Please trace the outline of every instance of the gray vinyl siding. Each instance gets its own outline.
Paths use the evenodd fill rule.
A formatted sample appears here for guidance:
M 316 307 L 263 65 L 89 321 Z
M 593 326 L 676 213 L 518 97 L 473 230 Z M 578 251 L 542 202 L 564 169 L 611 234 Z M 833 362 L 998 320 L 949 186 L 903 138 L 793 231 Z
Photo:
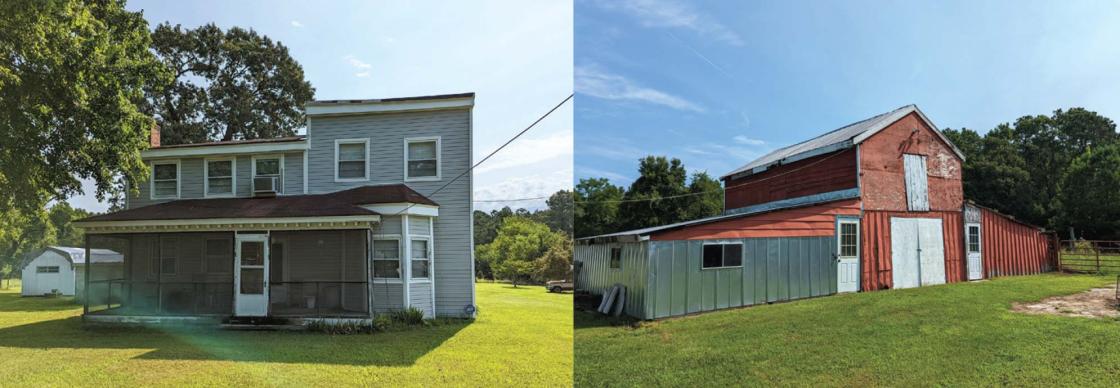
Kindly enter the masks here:
M 384 313 L 399 310 L 403 308 L 403 284 L 398 282 L 394 283 L 378 279 L 371 279 L 371 285 L 374 313 Z
M 434 270 L 437 316 L 461 316 L 465 306 L 474 304 L 472 263 L 471 204 L 471 178 L 469 173 L 434 195 L 429 195 L 455 177 L 467 171 L 471 162 L 471 115 L 468 109 L 309 118 L 308 131 L 310 146 L 308 157 L 309 169 L 308 180 L 310 193 L 325 193 L 366 185 L 404 183 L 439 204 L 439 215 L 434 224 Z M 404 138 L 440 136 L 440 159 L 441 181 L 404 182 Z M 334 182 L 334 148 L 336 139 L 369 138 L 369 180 L 356 182 Z M 393 234 L 387 222 L 377 234 Z
M 380 223 L 373 228 L 373 235 L 402 235 L 402 225 L 400 216 L 383 216 Z
M 410 305 L 424 311 L 425 316 L 429 317 L 433 316 L 431 292 L 431 283 L 410 283 Z
M 180 158 L 180 194 L 179 199 L 191 199 L 204 198 L 204 178 L 205 158 L 201 157 Z M 283 180 L 285 194 L 303 194 L 303 159 L 302 152 L 293 152 L 284 154 Z M 235 155 L 235 167 L 236 193 L 237 197 L 252 197 L 252 155 Z M 174 199 L 150 199 L 150 185 L 146 178 L 136 184 L 140 194 L 128 197 L 127 208 L 135 208 L 169 201 Z M 146 160 L 150 168 L 152 160 Z M 160 161 L 177 159 L 160 159 Z
M 430 234 L 431 217 L 415 216 L 409 216 L 409 233 L 413 236 L 429 236 Z
M 594 294 L 601 294 L 616 282 L 627 287 L 626 314 L 643 319 L 654 319 L 728 308 L 794 300 L 833 294 L 837 293 L 836 264 L 833 258 L 836 247 L 835 237 L 781 237 L 722 240 L 655 241 L 621 244 L 576 245 L 576 260 L 583 262 L 578 287 Z M 742 267 L 702 269 L 703 244 L 710 243 L 743 243 Z M 613 246 L 623 246 L 621 269 L 609 269 L 609 248 Z

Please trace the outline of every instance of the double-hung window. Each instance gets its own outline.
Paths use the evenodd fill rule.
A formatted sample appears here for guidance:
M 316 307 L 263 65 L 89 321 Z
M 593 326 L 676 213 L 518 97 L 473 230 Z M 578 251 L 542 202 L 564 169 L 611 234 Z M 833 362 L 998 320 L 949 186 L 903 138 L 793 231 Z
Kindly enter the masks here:
M 440 180 L 440 137 L 424 137 L 422 138 L 411 138 L 405 139 L 405 181 Z
M 257 190 L 256 184 L 257 178 L 270 178 L 274 180 L 274 191 L 277 193 L 283 193 L 283 181 L 282 176 L 283 166 L 283 161 L 282 156 L 257 156 L 253 158 L 253 173 L 254 191 Z
M 743 252 L 741 243 L 728 243 L 724 244 L 707 244 L 703 246 L 703 260 L 702 265 L 704 269 L 732 267 L 738 267 L 742 266 L 742 258 Z
M 234 159 L 230 158 L 224 159 L 207 159 L 205 173 L 205 195 L 208 197 L 213 197 L 234 196 L 236 191 L 235 186 L 235 164 Z
M 364 181 L 369 179 L 369 169 L 367 159 L 369 154 L 368 147 L 368 139 L 341 139 L 335 141 L 335 179 L 340 182 L 355 181 Z
M 179 197 L 179 161 L 171 161 L 169 162 L 153 162 L 152 166 L 151 195 L 151 199 L 174 199 Z
M 388 279 L 401 279 L 400 266 L 400 241 L 397 239 L 379 239 L 373 241 L 373 270 L 375 278 Z
M 411 278 L 416 279 L 425 279 L 429 278 L 430 272 L 430 257 L 429 240 L 423 239 L 415 239 L 411 241 Z

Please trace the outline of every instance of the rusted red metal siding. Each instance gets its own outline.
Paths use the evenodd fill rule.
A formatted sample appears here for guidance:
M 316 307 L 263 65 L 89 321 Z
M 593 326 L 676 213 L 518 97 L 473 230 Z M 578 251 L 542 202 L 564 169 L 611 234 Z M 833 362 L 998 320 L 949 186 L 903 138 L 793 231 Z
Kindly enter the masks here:
M 981 208 L 981 255 L 985 277 L 990 278 L 1004 276 L 1025 275 L 1051 271 L 1055 268 L 1052 247 L 1050 247 L 1050 236 L 1036 227 L 1022 223 L 988 209 Z
M 909 212 L 865 211 L 862 219 L 861 236 L 861 290 L 866 291 L 893 288 L 890 222 L 891 217 L 920 218 L 938 218 L 942 219 L 945 259 L 946 283 L 958 282 L 967 279 L 967 271 L 964 253 L 963 238 L 963 217 L 961 211 Z
M 651 235 L 651 240 L 688 240 L 775 237 L 814 237 L 835 235 L 835 220 L 837 215 L 859 216 L 859 199 L 849 199 L 818 205 L 775 211 L 710 223 L 691 226 Z
M 732 209 L 780 200 L 853 188 L 857 187 L 857 161 L 855 147 L 775 167 L 761 173 L 737 179 L 725 179 L 725 209 Z
M 872 136 L 860 144 L 860 181 L 865 210 L 896 211 L 908 211 L 907 203 L 903 154 L 926 155 L 930 211 L 961 211 L 963 204 L 963 193 L 961 177 L 961 161 L 954 151 L 915 113 L 911 113 Z

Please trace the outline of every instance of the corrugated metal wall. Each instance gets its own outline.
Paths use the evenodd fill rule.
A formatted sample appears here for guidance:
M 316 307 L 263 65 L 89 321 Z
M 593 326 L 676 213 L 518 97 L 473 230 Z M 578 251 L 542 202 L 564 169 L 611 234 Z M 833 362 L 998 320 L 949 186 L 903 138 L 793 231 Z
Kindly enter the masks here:
M 987 209 L 981 209 L 981 255 L 986 278 L 1003 276 L 1024 275 L 1051 271 L 1055 268 L 1053 253 L 1049 243 L 1049 236 L 1036 227 L 1024 224 Z
M 648 247 L 650 242 L 635 242 L 637 243 L 583 244 L 576 244 L 574 251 L 574 260 L 581 263 L 580 272 L 577 278 L 577 289 L 600 295 L 608 288 L 616 284 L 623 284 L 626 288 L 626 299 L 624 311 L 627 315 L 644 319 L 647 315 L 645 303 L 646 293 L 646 285 L 650 277 Z M 616 269 L 609 268 L 610 247 L 621 247 L 621 259 L 620 268 Z
M 963 220 L 961 212 L 936 211 L 932 212 L 905 212 L 865 211 L 862 221 L 861 239 L 862 243 L 861 274 L 861 290 L 868 291 L 893 288 L 890 222 L 890 217 L 925 218 L 942 218 L 945 260 L 946 283 L 958 282 L 967 279 L 967 271 L 963 243 Z
M 651 242 L 651 270 L 653 274 L 647 293 L 651 307 L 647 319 L 657 318 L 771 302 L 785 301 L 834 294 L 837 288 L 836 265 L 833 255 L 836 245 L 834 237 L 794 237 L 790 238 L 754 238 L 735 240 L 711 240 L 715 242 L 742 242 L 744 255 L 742 268 L 701 269 L 703 240 Z

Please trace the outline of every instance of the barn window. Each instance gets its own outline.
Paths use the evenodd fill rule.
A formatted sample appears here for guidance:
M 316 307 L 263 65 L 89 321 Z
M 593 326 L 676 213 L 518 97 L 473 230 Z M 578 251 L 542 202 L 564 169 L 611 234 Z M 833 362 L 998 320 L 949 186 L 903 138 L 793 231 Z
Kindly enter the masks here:
M 840 256 L 847 257 L 853 257 L 857 255 L 857 224 L 853 222 L 840 222 Z
M 59 271 L 59 266 L 37 266 L 36 268 L 36 272 L 39 273 L 58 273 Z
M 979 226 L 974 225 L 970 225 L 968 228 L 968 251 L 971 253 L 980 253 L 980 230 Z
M 704 245 L 703 252 L 703 269 L 713 268 L 738 267 L 742 266 L 742 244 L 736 243 L 730 244 L 710 244 Z
M 908 211 L 929 211 L 929 205 L 927 185 L 928 181 L 926 165 L 926 157 L 922 155 L 904 154 L 904 164 Z
M 611 247 L 610 250 L 610 257 L 609 268 L 614 269 L 621 269 L 621 247 Z

